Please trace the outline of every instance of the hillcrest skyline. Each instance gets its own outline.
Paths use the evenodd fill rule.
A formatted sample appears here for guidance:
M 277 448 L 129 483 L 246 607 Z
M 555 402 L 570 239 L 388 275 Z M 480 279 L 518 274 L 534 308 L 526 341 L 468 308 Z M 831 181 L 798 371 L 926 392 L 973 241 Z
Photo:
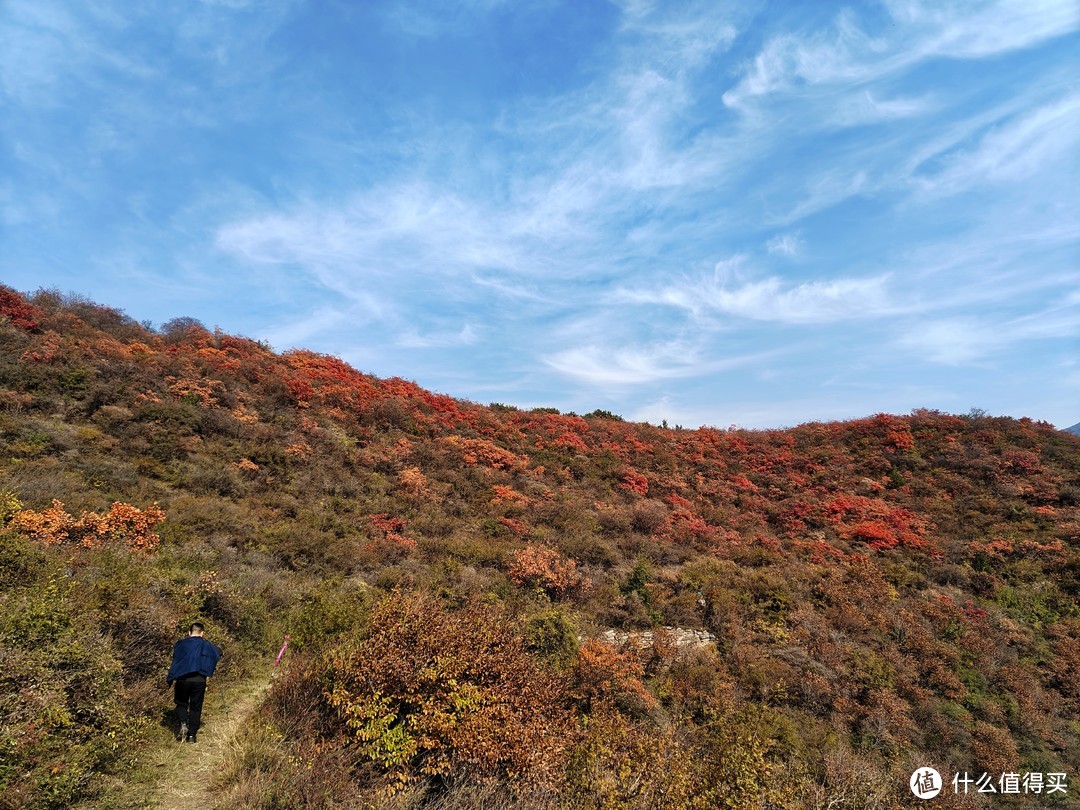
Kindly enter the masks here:
M 272 344 L 338 355 L 358 369 L 470 400 L 582 412 L 605 409 L 639 422 L 759 428 L 930 409 L 1026 416 L 1066 427 L 1080 418 L 1080 112 L 1076 60 L 1080 11 L 1074 2 L 949 4 L 892 2 L 804 8 L 775 4 L 458 2 L 433 11 L 420 2 L 318 7 L 306 2 L 207 1 L 180 6 L 9 2 L 0 10 L 0 97 L 7 113 L 0 127 L 0 281 L 25 292 L 40 287 L 73 291 L 158 324 L 182 315 Z

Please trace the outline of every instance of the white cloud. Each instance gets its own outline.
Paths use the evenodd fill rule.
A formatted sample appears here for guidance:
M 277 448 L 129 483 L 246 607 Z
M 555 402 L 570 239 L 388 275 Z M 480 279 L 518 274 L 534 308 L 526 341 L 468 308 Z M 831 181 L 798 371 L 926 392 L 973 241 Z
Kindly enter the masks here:
M 1074 166 L 1080 128 L 1080 94 L 1071 96 L 1016 117 L 988 132 L 973 149 L 949 155 L 941 159 L 942 167 L 933 174 L 917 174 L 915 180 L 924 192 L 935 195 L 954 194 L 985 183 L 1023 181 L 1039 172 L 1049 170 L 1056 165 Z M 924 155 L 924 160 L 933 160 L 934 155 Z
M 10 0 L 0 7 L 0 91 L 6 96 L 30 107 L 49 107 L 58 103 L 61 97 L 72 95 L 73 89 L 100 80 L 98 74 L 103 70 L 123 74 L 130 78 L 149 78 L 155 72 L 135 56 L 101 44 L 115 30 L 123 27 L 123 20 L 103 9 L 71 7 L 50 3 Z
M 357 318 L 355 312 L 325 305 L 288 323 L 272 325 L 262 331 L 262 338 L 279 349 L 285 349 L 304 346 L 306 342 L 348 321 L 356 324 Z
M 629 347 L 613 348 L 602 346 L 586 346 L 564 350 L 544 358 L 545 363 L 560 373 L 594 385 L 634 385 L 700 374 L 702 366 L 697 363 L 696 353 L 680 343 L 647 347 Z
M 802 198 L 787 211 L 774 216 L 771 221 L 781 225 L 794 223 L 804 218 L 829 208 L 853 196 L 870 192 L 877 183 L 871 180 L 866 170 L 860 167 L 855 167 L 846 162 L 840 162 L 837 166 L 807 177 L 805 181 L 805 187 L 796 192 Z
M 888 276 L 865 278 L 845 278 L 823 281 L 814 281 L 791 285 L 775 277 L 733 285 L 721 278 L 676 283 L 658 290 L 625 291 L 620 295 L 623 300 L 640 304 L 657 303 L 678 307 L 699 315 L 720 314 L 753 320 L 801 324 L 828 323 L 845 320 L 875 317 L 904 311 L 889 297 Z
M 924 35 L 923 49 L 926 54 L 968 58 L 979 58 L 1028 47 L 1042 41 L 1080 28 L 1080 7 L 1072 0 L 1006 0 L 953 4 L 945 4 L 920 0 L 897 0 L 887 3 L 896 22 L 911 26 Z
M 623 28 L 646 40 L 649 46 L 642 48 L 638 58 L 660 55 L 664 62 L 675 65 L 677 70 L 698 67 L 720 50 L 727 49 L 739 33 L 730 12 L 719 4 L 707 3 L 676 10 L 671 4 L 624 2 L 618 4 L 623 12 Z
M 868 90 L 860 95 L 850 95 L 836 104 L 829 121 L 840 127 L 846 127 L 879 123 L 920 116 L 938 109 L 938 105 L 929 96 L 917 97 L 896 97 L 888 99 L 876 98 L 872 92 Z
M 791 257 L 795 257 L 799 255 L 803 246 L 803 241 L 799 234 L 795 233 L 786 233 L 784 234 L 778 234 L 768 240 L 766 246 L 768 253 L 781 255 Z
M 745 69 L 743 78 L 734 87 L 723 94 L 722 100 L 727 107 L 739 108 L 754 98 L 792 90 L 799 84 L 811 85 L 834 82 L 857 83 L 864 81 L 885 68 L 875 63 L 881 60 L 887 47 L 885 41 L 873 39 L 860 30 L 851 12 L 843 11 L 837 17 L 834 31 L 830 36 L 818 33 L 807 35 L 781 34 L 770 39 Z
M 494 268 L 513 271 L 532 267 L 536 262 L 518 247 L 519 240 L 535 236 L 504 212 L 482 210 L 478 204 L 428 184 L 405 182 L 357 194 L 341 205 L 305 202 L 288 212 L 249 217 L 228 224 L 218 229 L 217 246 L 252 262 L 297 264 L 314 269 L 344 270 L 355 276 L 385 275 L 404 272 L 421 275 L 455 274 L 476 268 Z
M 915 324 L 896 341 L 898 346 L 922 354 L 931 362 L 954 366 L 990 363 L 1005 350 L 1019 343 L 1043 340 L 1075 340 L 1080 334 L 1080 309 L 1075 301 L 1066 300 L 1062 304 L 1031 314 L 1006 320 L 995 320 L 970 316 L 943 319 Z
M 726 314 L 761 320 L 772 320 L 793 323 L 820 323 L 853 318 L 875 317 L 894 308 L 887 295 L 886 277 L 865 279 L 841 279 L 819 282 L 809 282 L 785 289 L 779 279 L 771 278 L 761 282 L 747 284 L 738 289 L 715 289 L 706 293 L 706 301 L 717 310 Z
M 973 319 L 950 319 L 920 324 L 899 339 L 898 344 L 902 347 L 923 355 L 930 361 L 947 365 L 964 365 L 980 360 L 993 352 L 998 342 L 992 331 Z
M 490 185 L 462 167 L 460 180 L 406 179 L 357 191 L 342 202 L 306 200 L 283 210 L 237 219 L 218 228 L 217 247 L 248 262 L 298 264 L 336 288 L 348 289 L 342 277 L 381 275 L 438 276 L 468 275 L 486 284 L 524 289 L 511 276 L 544 279 L 578 277 L 587 269 L 615 265 L 625 256 L 659 250 L 656 244 L 673 239 L 671 229 L 639 230 L 613 253 L 609 237 L 646 207 L 665 211 L 683 204 L 678 196 L 709 187 L 752 145 L 731 148 L 706 135 L 688 142 L 683 138 L 684 116 L 697 101 L 693 70 L 734 38 L 734 28 L 715 13 L 673 20 L 650 12 L 626 22 L 635 33 L 609 73 L 586 88 L 545 102 L 525 102 L 500 121 L 499 132 L 516 143 L 515 152 L 476 154 L 472 135 L 428 128 L 401 150 L 420 154 L 414 164 L 436 164 L 455 154 L 491 161 L 486 171 L 511 178 L 497 199 L 490 197 Z M 452 14 L 484 12 L 465 2 Z
M 610 344 L 593 344 L 563 350 L 541 358 L 545 364 L 562 374 L 594 386 L 633 386 L 673 379 L 709 375 L 757 363 L 777 355 L 777 350 L 727 356 L 705 356 L 700 345 L 686 341 L 676 340 L 645 345 L 614 346 Z
M 743 78 L 722 96 L 726 106 L 741 109 L 752 99 L 776 93 L 802 93 L 816 85 L 840 85 L 857 88 L 866 83 L 896 73 L 930 57 L 981 58 L 1031 46 L 1039 42 L 1071 32 L 1080 26 L 1080 6 L 1071 0 L 1036 2 L 1029 0 L 1000 0 L 992 3 L 946 4 L 899 0 L 888 5 L 894 20 L 887 37 L 872 37 L 861 28 L 853 12 L 845 10 L 837 16 L 833 32 L 797 35 L 783 34 L 771 38 L 745 68 Z
M 470 324 L 466 324 L 458 332 L 434 332 L 423 334 L 416 331 L 410 331 L 397 337 L 396 344 L 401 347 L 422 349 L 467 346 L 476 344 L 480 336 L 478 331 Z

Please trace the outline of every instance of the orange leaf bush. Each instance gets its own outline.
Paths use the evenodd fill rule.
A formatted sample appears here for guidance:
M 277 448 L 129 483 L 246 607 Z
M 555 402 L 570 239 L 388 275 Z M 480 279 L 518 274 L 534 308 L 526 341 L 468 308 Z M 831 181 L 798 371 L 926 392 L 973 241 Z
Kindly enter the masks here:
M 534 544 L 530 544 L 514 552 L 508 573 L 511 580 L 517 585 L 542 589 L 554 598 L 563 595 L 574 588 L 585 588 L 588 584 L 587 578 L 578 571 L 576 561 L 566 557 L 550 546 Z
M 414 466 L 410 466 L 402 470 L 398 475 L 398 480 L 402 488 L 406 493 L 415 498 L 425 498 L 430 496 L 429 481 L 420 468 Z
M 40 512 L 27 509 L 15 513 L 10 522 L 10 527 L 30 538 L 45 545 L 72 543 L 84 548 L 95 548 L 110 544 L 123 544 L 134 550 L 148 552 L 156 550 L 161 538 L 151 530 L 165 517 L 165 512 L 155 504 L 143 510 L 126 503 L 114 502 L 107 513 L 83 512 L 78 520 L 65 511 L 62 501 L 54 499 L 50 507 Z
M 521 507 L 526 507 L 530 505 L 531 501 L 527 496 L 517 491 L 512 486 L 500 485 L 496 484 L 492 488 L 494 496 L 489 503 L 495 505 L 506 503 Z
M 500 609 L 477 603 L 449 612 L 430 595 L 395 592 L 374 609 L 365 639 L 335 652 L 328 662 L 324 699 L 337 721 L 344 727 L 357 757 L 384 772 L 389 792 L 424 778 L 506 779 L 534 787 L 545 782 L 554 785 L 561 776 L 568 744 L 573 740 L 574 725 L 565 703 L 565 684 L 526 653 L 526 641 Z
M 509 470 L 526 467 L 529 459 L 517 455 L 485 440 L 452 436 L 441 440 L 448 444 L 461 449 L 463 462 L 470 466 L 486 466 L 494 469 Z
M 613 704 L 621 708 L 637 712 L 651 709 L 656 706 L 656 701 L 643 682 L 644 666 L 631 652 L 624 651 L 609 643 L 595 639 L 589 639 L 579 647 L 572 673 L 572 688 L 576 696 L 590 707 L 598 702 Z

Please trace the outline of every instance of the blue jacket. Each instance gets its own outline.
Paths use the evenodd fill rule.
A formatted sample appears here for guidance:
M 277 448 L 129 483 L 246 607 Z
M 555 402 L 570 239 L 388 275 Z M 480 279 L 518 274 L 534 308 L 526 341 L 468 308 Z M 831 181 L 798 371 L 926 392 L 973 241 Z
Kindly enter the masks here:
M 174 646 L 172 663 L 167 676 L 167 682 L 170 686 L 174 681 L 187 675 L 200 674 L 206 677 L 213 675 L 217 663 L 221 656 L 221 651 L 212 644 L 200 636 L 188 636 L 178 641 Z

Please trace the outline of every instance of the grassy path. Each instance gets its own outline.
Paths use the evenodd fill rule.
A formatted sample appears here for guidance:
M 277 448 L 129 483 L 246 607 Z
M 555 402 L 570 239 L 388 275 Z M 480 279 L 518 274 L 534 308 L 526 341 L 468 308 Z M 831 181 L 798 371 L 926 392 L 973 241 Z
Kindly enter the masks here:
M 247 680 L 221 686 L 212 680 L 204 702 L 203 725 L 196 744 L 174 743 L 153 753 L 156 781 L 144 807 L 160 810 L 184 810 L 216 807 L 213 778 L 221 772 L 226 753 L 243 728 L 246 720 L 262 701 L 270 685 L 268 673 L 260 673 Z

